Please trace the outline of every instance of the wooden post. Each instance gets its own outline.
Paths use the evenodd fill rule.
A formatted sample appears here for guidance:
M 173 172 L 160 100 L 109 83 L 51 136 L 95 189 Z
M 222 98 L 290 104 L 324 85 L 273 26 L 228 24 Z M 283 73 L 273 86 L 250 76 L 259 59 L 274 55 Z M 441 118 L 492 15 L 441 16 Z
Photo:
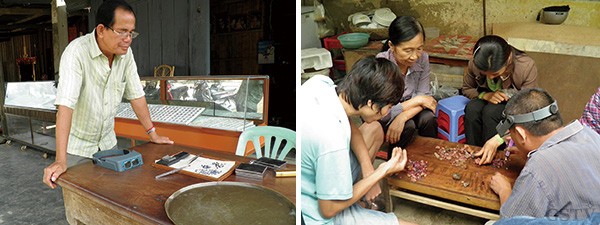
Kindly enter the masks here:
M 52 14 L 51 12 L 52 22 L 53 47 L 54 57 L 54 73 L 59 72 L 60 58 L 62 54 L 68 43 L 68 30 L 66 6 L 65 0 L 52 0 Z

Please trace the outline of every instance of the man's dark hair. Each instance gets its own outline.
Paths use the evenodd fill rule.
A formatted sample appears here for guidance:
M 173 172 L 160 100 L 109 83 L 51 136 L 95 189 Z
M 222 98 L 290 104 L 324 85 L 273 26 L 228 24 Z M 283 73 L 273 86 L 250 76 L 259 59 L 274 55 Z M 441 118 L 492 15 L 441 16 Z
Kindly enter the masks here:
M 399 71 L 398 67 L 392 62 L 386 59 L 380 58 L 376 58 L 372 55 L 358 60 L 353 66 L 351 70 L 338 85 L 337 90 L 337 94 L 343 94 L 345 100 L 351 104 L 357 110 L 361 107 L 367 104 L 369 100 L 380 109 L 385 106 L 391 104 L 397 104 L 401 99 L 404 92 L 405 85 L 404 80 Z
M 529 89 L 525 89 L 520 91 L 511 98 L 507 103 L 504 111 L 506 115 L 517 115 L 529 113 L 545 107 L 549 105 L 555 101 L 548 92 L 538 88 L 533 88 Z M 536 136 L 543 136 L 563 126 L 563 120 L 559 111 L 555 114 L 542 120 L 519 124 L 529 131 L 532 134 Z
M 111 29 L 115 22 L 114 18 L 115 16 L 115 10 L 118 8 L 125 10 L 134 14 L 133 9 L 128 3 L 123 0 L 105 0 L 99 7 L 96 16 L 96 26 L 100 24 L 102 24 L 107 27 L 111 27 Z
M 515 52 L 514 56 L 524 54 L 524 52 L 517 49 L 510 45 L 502 38 L 498 36 L 493 35 L 489 35 L 481 38 L 477 41 L 474 47 L 473 54 L 473 62 L 478 69 L 485 72 L 495 72 L 499 70 L 507 64 L 507 61 L 512 52 Z

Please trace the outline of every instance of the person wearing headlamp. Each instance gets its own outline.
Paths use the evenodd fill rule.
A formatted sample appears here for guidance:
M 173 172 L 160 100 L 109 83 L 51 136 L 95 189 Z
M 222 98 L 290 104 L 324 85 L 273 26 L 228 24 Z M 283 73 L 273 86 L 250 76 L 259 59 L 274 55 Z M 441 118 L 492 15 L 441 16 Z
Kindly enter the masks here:
M 491 35 L 480 38 L 475 44 L 472 58 L 468 64 L 468 70 L 463 79 L 462 95 L 472 100 L 465 107 L 464 127 L 467 144 L 484 147 L 479 151 L 473 154 L 477 157 L 481 157 L 479 164 L 491 163 L 496 151 L 504 142 L 494 129 L 502 117 L 502 112 L 511 95 L 520 90 L 537 87 L 537 69 L 534 61 L 524 52 L 517 49 L 510 45 L 502 37 Z
M 510 133 L 520 155 L 527 157 L 527 162 L 512 187 L 508 179 L 499 173 L 494 174 L 490 181 L 490 187 L 499 197 L 501 206 L 500 211 L 500 219 L 521 216 L 541 217 L 548 216 L 558 217 L 564 219 L 585 219 L 593 212 L 600 212 L 600 166 L 600 135 L 588 127 L 583 125 L 577 119 L 564 126 L 557 103 L 545 90 L 535 88 L 518 91 L 508 102 L 504 111 L 505 118 L 497 125 L 497 133 L 502 134 Z

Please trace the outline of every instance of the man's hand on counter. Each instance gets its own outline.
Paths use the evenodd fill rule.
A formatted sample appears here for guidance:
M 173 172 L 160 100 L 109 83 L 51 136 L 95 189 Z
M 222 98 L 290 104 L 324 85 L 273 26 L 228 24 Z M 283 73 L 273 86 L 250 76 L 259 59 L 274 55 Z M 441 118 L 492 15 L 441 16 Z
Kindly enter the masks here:
M 157 132 L 153 132 L 149 134 L 150 140 L 152 142 L 158 144 L 174 144 L 174 142 L 167 137 L 158 135 Z
M 67 168 L 66 162 L 59 161 L 55 161 L 54 163 L 44 169 L 44 171 L 43 182 L 53 189 L 57 186 L 55 182 L 61 174 L 65 172 Z

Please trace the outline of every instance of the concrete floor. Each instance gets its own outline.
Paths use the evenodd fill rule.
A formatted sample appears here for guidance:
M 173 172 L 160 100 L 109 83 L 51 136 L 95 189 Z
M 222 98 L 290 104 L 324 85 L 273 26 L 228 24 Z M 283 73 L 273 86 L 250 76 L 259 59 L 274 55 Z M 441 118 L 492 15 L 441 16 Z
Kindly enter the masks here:
M 42 182 L 43 173 L 43 169 L 55 161 L 53 157 L 43 158 L 43 152 L 32 149 L 20 150 L 22 145 L 13 142 L 11 146 L 4 144 L 0 144 L 0 158 L 4 162 L 0 162 L 0 203 L 0 224 L 68 224 L 65 215 L 65 211 L 61 187 L 52 190 Z

